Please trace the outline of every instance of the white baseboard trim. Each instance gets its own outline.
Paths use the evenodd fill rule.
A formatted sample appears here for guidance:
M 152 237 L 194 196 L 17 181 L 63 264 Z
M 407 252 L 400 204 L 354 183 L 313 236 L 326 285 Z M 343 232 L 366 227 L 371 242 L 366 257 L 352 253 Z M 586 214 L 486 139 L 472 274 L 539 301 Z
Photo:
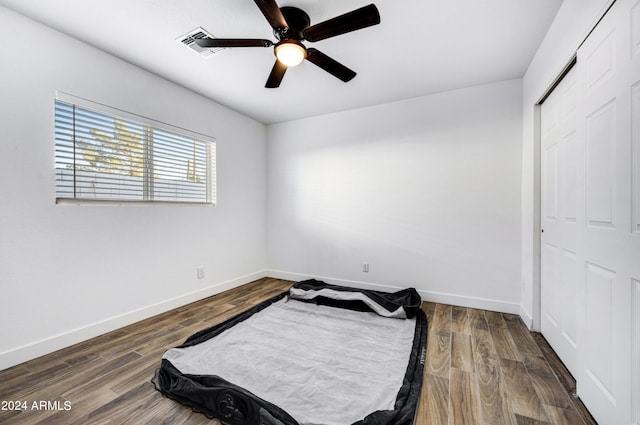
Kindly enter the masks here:
M 329 277 L 315 276 L 300 273 L 271 270 L 266 270 L 267 277 L 292 281 L 300 281 L 310 279 L 316 279 L 331 284 L 344 286 L 348 286 L 356 288 L 391 292 L 396 291 L 402 288 L 392 286 L 376 284 L 361 281 L 357 281 L 334 278 Z
M 171 310 L 262 278 L 266 276 L 265 270 L 253 273 L 220 283 L 170 299 L 110 318 L 38 341 L 5 351 L 0 353 L 0 371 L 7 368 L 72 345 L 120 328 Z
M 519 310 L 519 314 L 521 318 L 529 330 L 534 330 L 534 325 L 533 327 L 534 322 L 533 318 L 530 312 L 521 304 L 520 303 Z
M 273 270 L 263 270 L 220 283 L 120 315 L 12 349 L 0 353 L 0 371 L 13 366 L 103 334 L 188 304 L 265 277 L 296 281 L 314 278 L 332 284 L 380 291 L 393 292 L 404 288 L 395 286 L 359 281 L 320 276 L 314 276 L 298 273 Z M 433 302 L 514 314 L 519 314 L 528 326 L 532 323 L 532 319 L 526 310 L 519 304 L 504 301 L 422 290 L 418 290 L 423 300 Z
M 512 314 L 520 314 L 520 304 L 498 300 L 445 293 L 417 289 L 423 300 L 433 302 L 500 312 Z M 266 270 L 266 276 L 275 278 L 296 281 L 314 278 L 330 284 L 355 287 L 357 288 L 393 292 L 402 289 L 401 287 L 358 281 L 327 277 L 312 276 L 304 274 L 274 270 Z
M 453 294 L 419 290 L 421 297 L 426 301 L 435 302 L 439 303 L 484 310 L 518 315 L 519 311 L 519 304 L 505 301 L 478 297 L 464 296 Z

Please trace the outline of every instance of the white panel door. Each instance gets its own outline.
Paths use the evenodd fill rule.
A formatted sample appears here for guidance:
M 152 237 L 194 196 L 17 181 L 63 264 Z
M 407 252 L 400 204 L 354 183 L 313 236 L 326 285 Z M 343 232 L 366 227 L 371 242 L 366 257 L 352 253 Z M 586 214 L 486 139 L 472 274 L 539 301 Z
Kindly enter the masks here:
M 578 50 L 577 64 L 542 105 L 541 149 L 542 177 L 541 217 L 543 232 L 541 241 L 541 331 L 576 378 L 578 394 L 600 424 L 640 424 L 640 0 L 618 0 Z
M 547 340 L 574 376 L 577 372 L 577 311 L 576 284 L 577 280 L 576 249 L 576 231 L 578 188 L 577 183 L 578 177 L 577 117 L 576 113 L 579 99 L 575 66 L 564 78 L 542 105 L 541 110 L 542 211 L 541 266 L 541 330 Z
M 576 374 L 578 394 L 600 424 L 629 424 L 638 422 L 637 365 L 638 361 L 637 336 L 631 321 L 637 314 L 637 304 L 634 300 L 636 282 L 640 279 L 640 230 L 638 226 L 638 128 L 640 121 L 637 99 L 640 82 L 638 21 L 640 0 L 618 0 L 578 51 L 577 74 L 580 102 L 576 112 L 578 123 L 576 135 L 578 143 L 577 167 L 578 183 L 576 221 L 576 248 L 574 261 L 576 265 L 578 312 L 577 352 L 578 370 Z

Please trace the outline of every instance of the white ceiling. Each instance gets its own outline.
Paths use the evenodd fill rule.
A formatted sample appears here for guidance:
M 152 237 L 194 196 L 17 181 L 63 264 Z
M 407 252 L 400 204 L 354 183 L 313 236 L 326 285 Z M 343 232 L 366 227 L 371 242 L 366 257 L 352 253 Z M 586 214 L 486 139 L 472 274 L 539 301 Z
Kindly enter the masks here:
M 522 77 L 562 2 L 558 0 L 280 0 L 278 6 L 296 6 L 306 11 L 314 24 L 360 7 L 374 1 L 380 12 L 382 24 L 315 43 L 305 42 L 359 73 L 350 83 L 344 83 L 309 62 L 288 70 L 279 89 L 265 89 L 264 85 L 275 59 L 271 48 L 245 48 L 227 49 L 206 59 L 175 40 L 199 26 L 219 38 L 266 38 L 275 41 L 271 28 L 252 0 L 0 0 L 0 4 L 152 72 L 264 123 L 273 123 L 350 109 L 486 83 Z

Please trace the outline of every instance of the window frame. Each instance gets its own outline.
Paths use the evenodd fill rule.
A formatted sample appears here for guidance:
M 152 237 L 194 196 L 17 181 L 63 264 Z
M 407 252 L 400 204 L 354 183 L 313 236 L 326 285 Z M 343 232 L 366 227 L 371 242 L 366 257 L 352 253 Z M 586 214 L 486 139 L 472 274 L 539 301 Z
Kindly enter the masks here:
M 57 91 L 54 104 L 61 102 L 108 116 L 114 119 L 120 119 L 143 127 L 145 135 L 143 141 L 145 148 L 145 161 L 143 177 L 143 184 L 139 187 L 143 190 L 145 199 L 101 198 L 78 197 L 75 193 L 78 182 L 74 180 L 74 192 L 72 196 L 59 196 L 58 172 L 61 168 L 57 168 L 58 142 L 54 132 L 54 158 L 55 188 L 54 195 L 56 204 L 72 204 L 141 205 L 147 206 L 160 204 L 190 206 L 213 206 L 217 205 L 216 150 L 216 139 L 210 136 L 117 108 L 76 96 L 63 92 Z M 207 147 L 205 152 L 206 172 L 205 200 L 199 200 L 191 201 L 183 199 L 174 200 L 162 199 L 147 199 L 150 182 L 158 180 L 154 175 L 154 167 L 147 154 L 153 150 L 153 134 L 154 130 L 204 143 Z M 54 129 L 57 129 L 56 119 L 57 115 L 54 107 Z M 77 141 L 72 138 L 73 149 L 75 150 Z

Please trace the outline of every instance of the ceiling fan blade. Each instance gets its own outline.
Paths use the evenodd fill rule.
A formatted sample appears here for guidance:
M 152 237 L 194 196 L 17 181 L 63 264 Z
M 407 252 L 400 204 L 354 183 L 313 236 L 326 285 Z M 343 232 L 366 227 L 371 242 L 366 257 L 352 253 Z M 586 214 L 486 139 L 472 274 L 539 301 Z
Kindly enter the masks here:
M 271 26 L 275 29 L 288 27 L 287 23 L 278 5 L 275 0 L 254 0 L 254 1 Z
M 262 39 L 232 39 L 216 38 L 214 39 L 208 38 L 200 39 L 195 41 L 200 47 L 205 48 L 222 48 L 245 47 L 270 47 L 274 44 L 270 40 Z
M 282 63 L 278 60 L 276 60 L 271 72 L 265 85 L 266 88 L 275 88 L 279 87 L 281 82 L 288 67 Z
M 356 72 L 350 69 L 314 48 L 307 48 L 307 55 L 306 59 L 344 82 L 348 82 L 356 76 Z
M 311 26 L 307 28 L 303 31 L 304 38 L 309 41 L 314 42 L 364 28 L 381 23 L 378 8 L 373 4 L 366 6 Z

